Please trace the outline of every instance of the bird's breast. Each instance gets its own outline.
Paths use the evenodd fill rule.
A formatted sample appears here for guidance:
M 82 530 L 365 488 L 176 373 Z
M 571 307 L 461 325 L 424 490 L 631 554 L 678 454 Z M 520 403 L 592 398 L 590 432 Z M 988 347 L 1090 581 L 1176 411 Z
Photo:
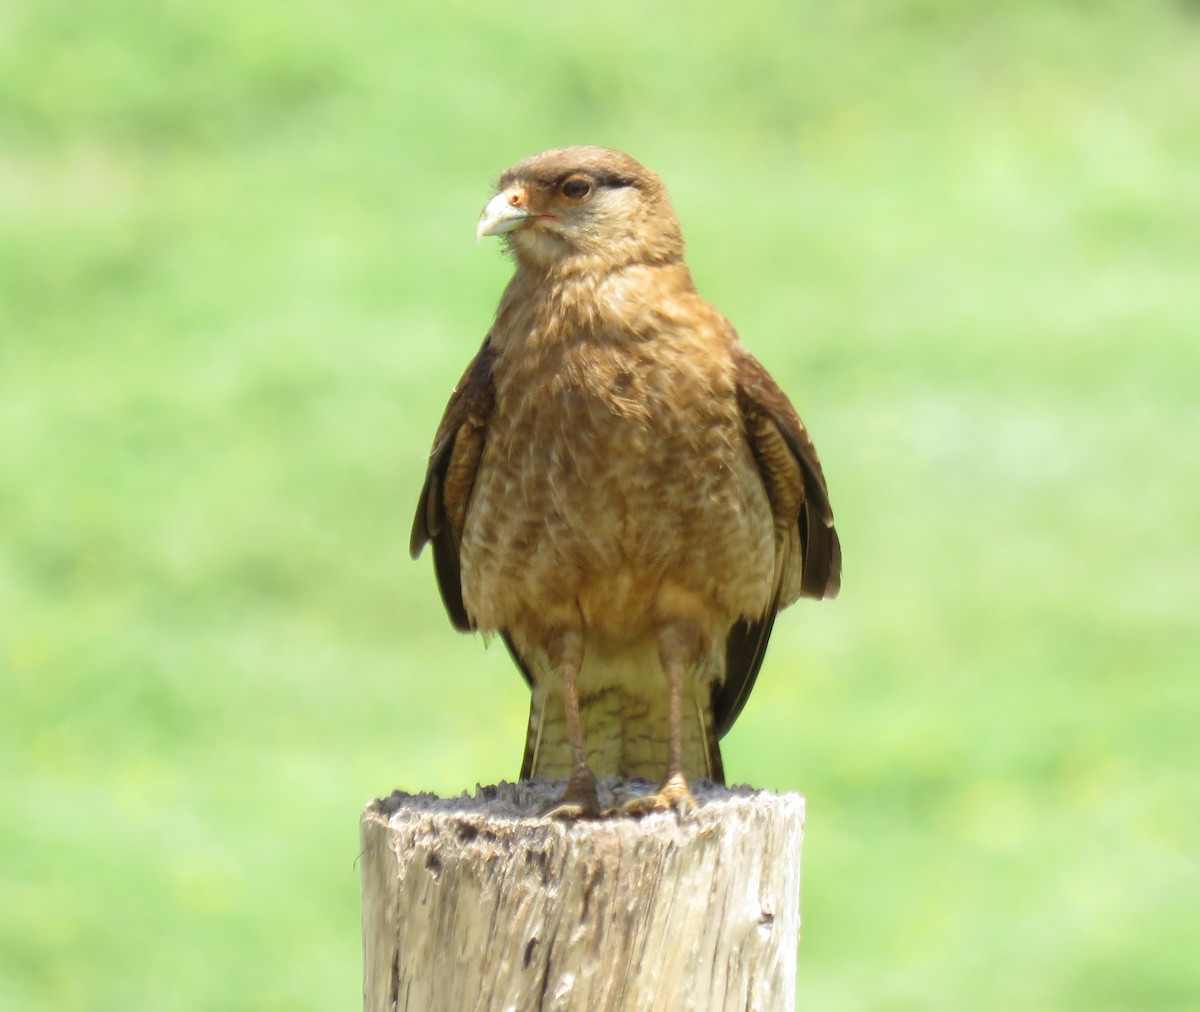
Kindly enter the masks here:
M 622 340 L 603 335 L 549 348 L 496 367 L 496 403 L 467 518 L 461 548 L 464 602 L 481 628 L 509 628 L 531 609 L 542 618 L 557 612 L 617 635 L 635 635 L 662 619 L 663 608 L 691 608 L 733 618 L 766 604 L 773 574 L 773 530 L 767 498 L 743 434 L 727 352 L 695 341 Z

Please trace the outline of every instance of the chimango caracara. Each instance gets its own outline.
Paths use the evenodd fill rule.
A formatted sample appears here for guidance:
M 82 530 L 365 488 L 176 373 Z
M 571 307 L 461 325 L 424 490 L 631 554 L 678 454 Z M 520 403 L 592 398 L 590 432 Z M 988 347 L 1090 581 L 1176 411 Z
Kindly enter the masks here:
M 800 597 L 834 597 L 840 585 L 840 550 L 820 463 L 805 429 L 787 398 L 741 343 L 730 323 L 697 294 L 683 257 L 684 241 L 665 188 L 656 176 L 623 152 L 578 146 L 534 155 L 506 171 L 478 223 L 478 236 L 502 235 L 516 266 L 484 343 L 453 393 L 436 436 L 412 534 L 413 556 L 432 541 L 437 581 L 452 622 L 458 629 L 500 633 L 533 691 L 522 779 L 570 779 L 555 816 L 599 815 L 596 776 L 640 777 L 661 783 L 658 791 L 625 804 L 626 813 L 694 807 L 688 779 L 724 780 L 718 740 L 736 720 L 755 682 L 777 611 Z

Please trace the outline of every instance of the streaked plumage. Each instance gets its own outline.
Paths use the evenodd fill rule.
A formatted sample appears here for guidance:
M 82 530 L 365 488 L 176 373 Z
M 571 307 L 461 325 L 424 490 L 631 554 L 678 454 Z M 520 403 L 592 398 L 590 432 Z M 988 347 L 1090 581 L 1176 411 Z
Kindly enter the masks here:
M 485 342 L 456 388 L 437 433 L 412 533 L 413 556 L 432 541 L 438 585 L 456 628 L 501 633 L 533 691 L 522 778 L 571 777 L 560 815 L 596 813 L 594 774 L 661 779 L 661 792 L 630 806 L 631 811 L 692 804 L 686 778 L 724 776 L 717 740 L 734 723 L 754 683 L 777 611 L 801 596 L 834 597 L 840 584 L 840 551 L 820 465 L 808 435 L 786 397 L 740 342 L 731 325 L 696 293 L 683 258 L 683 240 L 666 192 L 658 178 L 621 151 L 584 147 L 545 152 L 508 169 L 480 221 L 479 234 L 503 234 L 517 265 Z

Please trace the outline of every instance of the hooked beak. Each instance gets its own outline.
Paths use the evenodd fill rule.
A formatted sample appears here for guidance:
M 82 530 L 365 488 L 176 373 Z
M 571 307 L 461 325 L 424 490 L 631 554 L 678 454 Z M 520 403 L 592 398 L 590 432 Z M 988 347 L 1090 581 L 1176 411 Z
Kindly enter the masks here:
M 479 241 L 484 237 L 505 234 L 518 228 L 532 217 L 527 207 L 513 204 L 510 200 L 510 194 L 502 192 L 491 199 L 484 209 L 477 224 L 476 234 Z

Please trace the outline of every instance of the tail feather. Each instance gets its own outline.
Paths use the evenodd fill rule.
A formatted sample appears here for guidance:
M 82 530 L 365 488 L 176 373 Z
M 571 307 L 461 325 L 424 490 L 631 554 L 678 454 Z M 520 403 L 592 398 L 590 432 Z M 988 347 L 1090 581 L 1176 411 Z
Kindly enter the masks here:
M 665 684 L 653 683 L 640 692 L 626 686 L 608 686 L 590 694 L 581 694 L 581 720 L 588 764 L 597 776 L 635 777 L 656 782 L 662 780 L 666 770 L 668 730 Z M 521 779 L 563 779 L 571 774 L 571 761 L 562 696 L 558 688 L 534 684 Z M 710 693 L 697 686 L 690 688 L 684 702 L 684 775 L 690 780 L 705 778 L 724 784 L 724 774 Z

